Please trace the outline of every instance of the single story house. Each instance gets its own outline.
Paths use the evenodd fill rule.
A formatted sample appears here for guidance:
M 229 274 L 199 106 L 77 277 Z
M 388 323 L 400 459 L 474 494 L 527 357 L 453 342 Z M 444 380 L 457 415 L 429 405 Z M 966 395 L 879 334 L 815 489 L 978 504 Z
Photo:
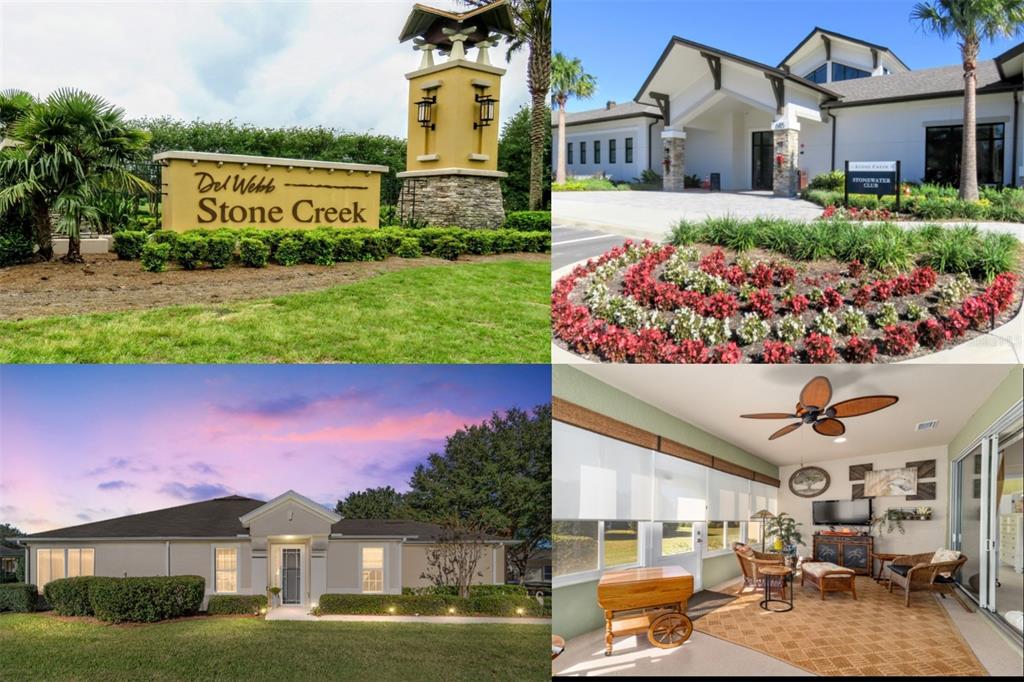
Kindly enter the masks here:
M 400 594 L 403 587 L 421 587 L 431 584 L 421 576 L 427 568 L 427 551 L 443 534 L 440 525 L 404 520 L 345 519 L 304 496 L 290 490 L 269 502 L 240 496 L 231 496 L 28 535 L 15 540 L 29 549 L 28 579 L 41 589 L 52 579 L 88 575 L 119 577 L 189 575 L 205 577 L 207 597 L 217 594 L 265 594 L 270 586 L 281 587 L 280 602 L 313 607 L 324 593 Z M 484 548 L 475 582 L 502 585 L 505 577 L 505 546 L 515 541 L 490 536 L 481 538 Z
M 663 176 L 665 191 L 682 191 L 684 175 L 695 175 L 704 180 L 717 173 L 722 190 L 770 190 L 781 196 L 794 196 L 799 189 L 801 171 L 806 178 L 844 167 L 844 161 L 900 161 L 903 180 L 958 184 L 963 114 L 963 81 L 961 65 L 911 70 L 887 47 L 816 27 L 778 65 L 765 64 L 680 37 L 673 37 L 630 104 L 609 103 L 602 109 L 566 114 L 566 159 L 569 175 L 586 176 L 601 174 L 627 182 L 649 169 Z M 979 61 L 977 69 L 977 145 L 979 182 L 986 185 L 1019 186 L 1024 172 L 1024 136 L 1020 134 L 1021 100 L 1024 43 L 992 59 Z M 950 43 L 940 47 L 950 52 L 957 49 Z M 557 115 L 551 123 L 557 131 Z

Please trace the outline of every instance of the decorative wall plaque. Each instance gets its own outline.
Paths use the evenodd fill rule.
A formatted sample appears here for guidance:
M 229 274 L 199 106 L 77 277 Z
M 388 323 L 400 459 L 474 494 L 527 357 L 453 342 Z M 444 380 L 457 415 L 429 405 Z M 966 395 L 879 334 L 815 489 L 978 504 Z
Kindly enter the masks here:
M 797 469 L 789 478 L 789 489 L 797 496 L 808 498 L 815 497 L 826 491 L 830 484 L 830 475 L 823 469 L 814 465 Z
M 917 470 L 912 468 L 898 468 L 866 472 L 865 476 L 864 493 L 867 497 L 913 495 L 917 493 Z
M 907 468 L 917 468 L 917 479 L 928 479 L 936 477 L 936 460 L 932 459 L 930 460 L 926 460 L 910 462 L 905 463 Z
M 851 494 L 851 499 L 865 499 L 864 490 L 864 484 L 853 484 Z
M 932 482 L 918 482 L 917 487 L 917 493 L 914 495 L 907 495 L 905 500 L 934 500 L 936 493 L 936 484 L 933 480 Z
M 849 481 L 863 481 L 865 476 L 865 472 L 869 471 L 873 469 L 873 464 L 870 463 L 866 464 L 851 465 L 849 468 Z

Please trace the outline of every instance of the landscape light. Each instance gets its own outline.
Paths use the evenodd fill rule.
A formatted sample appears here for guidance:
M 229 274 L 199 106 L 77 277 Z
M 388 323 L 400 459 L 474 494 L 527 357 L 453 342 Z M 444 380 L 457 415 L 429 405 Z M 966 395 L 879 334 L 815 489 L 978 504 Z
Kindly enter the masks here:
M 516 610 L 517 615 L 523 615 L 524 613 L 524 608 L 522 607 L 517 607 Z
M 479 122 L 474 122 L 474 129 L 489 126 L 494 119 L 494 112 L 497 101 L 489 95 L 475 94 L 475 100 L 479 105 Z
M 432 112 L 431 110 L 433 105 L 436 104 L 437 99 L 436 95 L 431 96 L 426 96 L 417 102 L 417 120 L 422 127 L 436 130 L 436 124 L 432 122 L 431 117 Z
M 448 609 L 448 613 L 450 614 L 454 614 L 456 610 L 455 611 L 455 607 L 449 607 Z

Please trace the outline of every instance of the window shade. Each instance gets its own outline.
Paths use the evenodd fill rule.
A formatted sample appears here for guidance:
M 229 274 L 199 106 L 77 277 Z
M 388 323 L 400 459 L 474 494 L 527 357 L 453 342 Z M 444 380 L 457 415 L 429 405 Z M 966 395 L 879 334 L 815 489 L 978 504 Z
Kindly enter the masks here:
M 634 520 L 650 520 L 652 509 L 652 451 L 593 433 L 555 420 L 552 427 L 553 519 Z
M 778 489 L 769 485 L 756 482 L 751 482 L 751 496 L 750 513 L 751 515 L 765 508 L 775 514 L 777 513 L 777 503 Z
M 654 521 L 704 521 L 706 517 L 707 481 L 708 468 L 698 464 L 667 455 L 656 453 L 654 457 Z
M 712 469 L 709 473 L 708 488 L 708 519 L 718 521 L 745 521 L 749 519 L 750 499 L 750 480 Z

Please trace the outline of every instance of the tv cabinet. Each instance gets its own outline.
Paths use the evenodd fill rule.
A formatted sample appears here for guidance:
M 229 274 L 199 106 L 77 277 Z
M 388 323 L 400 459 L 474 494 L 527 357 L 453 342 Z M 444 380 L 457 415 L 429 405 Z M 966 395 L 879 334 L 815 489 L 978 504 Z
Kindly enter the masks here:
M 813 560 L 830 562 L 843 567 L 852 569 L 859 575 L 871 575 L 871 554 L 873 550 L 873 537 L 869 535 L 827 535 L 816 533 L 813 537 Z

